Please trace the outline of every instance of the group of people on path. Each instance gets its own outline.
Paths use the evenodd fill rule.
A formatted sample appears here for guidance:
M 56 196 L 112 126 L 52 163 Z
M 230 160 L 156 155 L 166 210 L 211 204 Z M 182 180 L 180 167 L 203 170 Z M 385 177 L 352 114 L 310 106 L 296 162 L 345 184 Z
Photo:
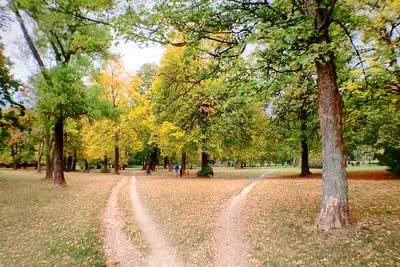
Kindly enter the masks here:
M 175 170 L 176 175 L 177 175 L 179 170 L 179 173 L 180 177 L 183 177 L 184 172 L 183 167 L 184 166 L 179 166 L 178 163 L 176 163 L 174 168 Z M 189 171 L 186 172 L 187 176 L 189 176 Z

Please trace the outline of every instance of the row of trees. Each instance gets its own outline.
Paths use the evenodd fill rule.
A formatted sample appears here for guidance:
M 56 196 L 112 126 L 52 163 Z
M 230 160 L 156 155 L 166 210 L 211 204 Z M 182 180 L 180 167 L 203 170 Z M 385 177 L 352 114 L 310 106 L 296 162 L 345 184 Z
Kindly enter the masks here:
M 14 160 L 37 154 L 39 163 L 42 153 L 46 158 L 48 178 L 54 173 L 54 185 L 65 185 L 64 166 L 72 169 L 78 159 L 91 161 L 97 158 L 113 161 L 116 174 L 132 153 L 139 152 L 154 170 L 159 155 L 167 157 L 170 165 L 179 157 L 184 169 L 189 158 L 191 162 L 200 160 L 203 170 L 211 158 L 236 160 L 238 167 L 242 161 L 293 158 L 301 150 L 302 175 L 309 175 L 308 154 L 323 155 L 323 199 L 318 225 L 324 229 L 339 228 L 350 224 L 347 196 L 346 166 L 345 153 L 349 155 L 356 149 L 380 155 L 380 160 L 398 172 L 400 148 L 399 136 L 400 122 L 398 103 L 400 93 L 399 72 L 399 22 L 400 6 L 398 1 L 338 1 L 334 0 L 280 1 L 249 1 L 245 0 L 215 1 L 145 1 L 127 2 L 64 0 L 53 1 L 31 0 L 8 0 L 7 6 L 20 24 L 25 40 L 41 71 L 31 81 L 34 107 L 25 116 L 17 103 L 5 95 L 9 109 L 2 111 L 2 120 L 9 120 L 19 112 L 21 118 L 5 124 L 2 139 Z M 167 46 L 160 66 L 145 65 L 137 75 L 128 74 L 119 61 L 108 53 L 113 38 L 111 30 L 119 37 L 140 42 L 156 42 Z M 14 83 L 4 90 L 11 93 L 18 89 L 18 84 Z M 7 63 L 2 66 L 9 78 Z

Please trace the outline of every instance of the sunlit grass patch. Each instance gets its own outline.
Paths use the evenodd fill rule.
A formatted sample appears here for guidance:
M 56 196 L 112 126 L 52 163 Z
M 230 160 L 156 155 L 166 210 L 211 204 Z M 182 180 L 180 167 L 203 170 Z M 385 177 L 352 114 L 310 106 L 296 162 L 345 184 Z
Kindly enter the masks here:
M 169 173 L 159 173 L 150 177 L 146 176 L 138 177 L 137 184 L 139 193 L 144 205 L 155 219 L 162 227 L 168 241 L 178 249 L 178 253 L 187 265 L 192 266 L 207 266 L 212 264 L 215 256 L 215 247 L 213 236 L 216 220 L 222 204 L 233 194 L 240 191 L 242 187 L 251 182 L 247 179 L 221 179 L 197 178 L 162 178 Z
M 343 230 L 334 230 L 328 233 L 314 227 L 315 220 L 318 215 L 321 203 L 321 180 L 295 181 L 264 181 L 260 184 L 250 193 L 246 202 L 247 209 L 245 223 L 246 236 L 249 243 L 252 259 L 258 265 L 266 266 L 299 265 L 358 266 L 362 265 L 377 266 L 396 266 L 400 260 L 400 209 L 398 205 L 400 198 L 400 181 L 349 181 L 349 198 L 351 215 L 355 222 L 353 227 Z
M 52 182 L 41 179 L 45 175 L 27 171 L 1 171 L 0 178 L 0 248 L 0 266 L 54 266 L 58 265 L 81 266 L 104 266 L 104 260 L 100 235 L 101 231 L 101 215 L 112 186 L 121 178 L 109 175 L 66 173 L 67 186 L 60 188 L 53 187 Z

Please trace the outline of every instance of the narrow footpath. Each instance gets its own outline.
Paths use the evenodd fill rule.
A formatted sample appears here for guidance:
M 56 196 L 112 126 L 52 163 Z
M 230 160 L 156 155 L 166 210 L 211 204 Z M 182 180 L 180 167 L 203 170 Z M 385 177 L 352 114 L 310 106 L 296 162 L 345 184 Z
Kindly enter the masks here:
M 155 223 L 147 212 L 140 200 L 136 185 L 136 180 L 135 176 L 132 176 L 132 180 L 130 192 L 131 199 L 134 212 L 135 215 L 140 227 L 144 234 L 146 240 L 149 245 L 151 253 L 147 260 L 148 266 L 155 267 L 180 267 L 185 265 L 178 260 L 176 253 L 176 249 L 167 243 L 164 237 L 160 226 Z
M 122 187 L 126 186 L 129 177 L 124 177 L 112 190 L 112 192 L 107 204 L 103 217 L 104 237 L 103 235 L 104 249 L 107 260 L 107 266 L 115 266 L 115 264 L 122 266 L 146 266 L 144 261 L 139 252 L 132 246 L 122 228 L 122 222 L 118 213 L 118 195 Z
M 231 197 L 223 206 L 216 225 L 217 255 L 215 266 L 226 267 L 241 266 L 250 266 L 247 257 L 247 248 L 243 237 L 241 220 L 242 222 L 242 206 L 246 196 L 259 181 L 254 181 L 243 189 L 240 193 Z

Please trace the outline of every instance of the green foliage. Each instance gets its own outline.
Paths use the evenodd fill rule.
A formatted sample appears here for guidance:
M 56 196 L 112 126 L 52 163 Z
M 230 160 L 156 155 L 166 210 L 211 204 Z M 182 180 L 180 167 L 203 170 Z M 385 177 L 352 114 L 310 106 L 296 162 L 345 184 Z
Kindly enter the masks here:
M 309 163 L 309 167 L 315 169 L 321 169 L 323 168 L 323 164 L 322 157 L 318 156 L 312 156 L 311 158 L 310 156 Z
M 213 177 L 214 175 L 213 168 L 211 166 L 207 166 L 201 169 L 202 170 L 197 171 L 196 175 L 200 177 Z
M 395 147 L 386 147 L 384 153 L 377 156 L 381 165 L 388 166 L 388 170 L 394 174 L 396 175 L 400 175 L 400 149 Z
M 51 79 L 47 79 L 43 76 L 38 77 L 35 83 L 37 88 L 36 94 L 37 100 L 37 108 L 43 115 L 52 117 L 59 121 L 63 121 L 67 118 L 75 118 L 87 113 L 88 99 L 85 89 L 86 87 L 82 80 L 83 79 L 82 70 L 77 66 L 72 66 L 65 64 L 60 64 L 45 72 Z
M 20 89 L 20 83 L 11 75 L 10 70 L 11 65 L 8 60 L 4 55 L 4 47 L 0 42 L 0 150 L 4 149 L 3 148 L 5 139 L 10 136 L 8 129 L 15 126 L 17 127 L 21 127 L 18 118 L 24 115 L 25 111 L 24 107 L 17 101 L 14 100 L 14 96 Z

